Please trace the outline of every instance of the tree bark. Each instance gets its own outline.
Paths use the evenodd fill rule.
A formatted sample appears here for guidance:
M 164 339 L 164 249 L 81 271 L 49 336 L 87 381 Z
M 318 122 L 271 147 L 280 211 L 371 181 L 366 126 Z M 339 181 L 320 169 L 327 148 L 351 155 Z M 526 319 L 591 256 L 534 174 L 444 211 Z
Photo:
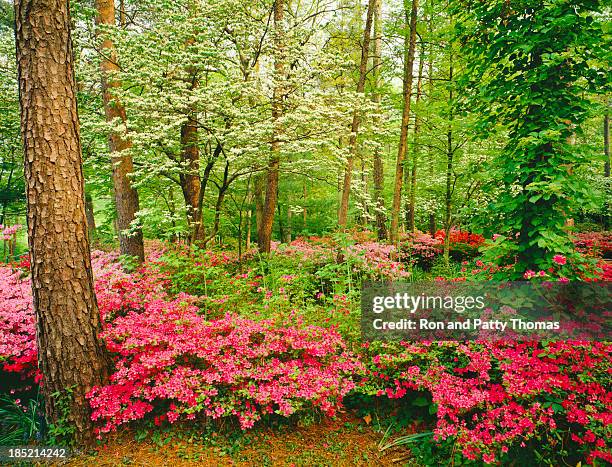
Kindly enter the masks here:
M 407 139 L 411 102 L 413 75 L 414 62 L 416 38 L 416 32 L 418 5 L 418 0 L 412 0 L 410 19 L 410 30 L 405 39 L 404 87 L 403 91 L 404 97 L 401 125 L 401 129 L 396 167 L 393 202 L 392 207 L 392 216 L 390 234 L 390 239 L 393 243 L 398 241 L 398 230 L 401 204 L 404 164 L 407 147 Z
M 304 181 L 303 190 L 303 210 L 302 214 L 303 226 L 303 230 L 307 230 L 307 191 L 306 184 Z
M 604 118 L 603 126 L 604 146 L 605 163 L 604 164 L 604 176 L 609 178 L 611 174 L 611 165 L 610 142 L 610 119 L 609 110 L 606 110 Z
M 255 214 L 256 229 L 258 244 L 259 245 L 259 240 L 261 237 L 261 232 L 263 220 L 264 202 L 264 186 L 266 179 L 265 174 L 259 173 L 255 175 L 254 186 Z
M 408 206 L 408 231 L 414 233 L 416 230 L 415 221 L 417 178 L 419 147 L 419 143 L 418 139 L 420 127 L 420 122 L 418 117 L 415 113 L 414 122 L 413 145 L 412 153 L 411 182 L 410 194 Z M 418 76 L 417 83 L 417 90 L 415 102 L 418 106 L 422 96 L 422 86 L 424 58 L 424 44 L 423 42 L 420 51 Z
M 187 211 L 187 218 L 191 233 L 191 239 L 194 241 L 201 240 L 203 232 L 202 223 L 202 210 L 200 207 L 200 201 L 201 181 L 199 171 L 200 169 L 198 135 L 198 131 L 197 122 L 193 115 L 189 115 L 186 122 L 181 126 L 181 145 L 182 147 L 181 160 L 182 167 L 179 176 L 180 183 Z M 192 88 L 198 84 L 192 81 Z
M 109 147 L 111 155 L 113 187 L 117 216 L 117 223 L 121 254 L 134 257 L 140 262 L 144 261 L 144 249 L 142 231 L 138 229 L 130 235 L 123 233 L 129 229 L 139 210 L 139 199 L 137 191 L 132 187 L 130 176 L 133 172 L 133 161 L 129 151 L 132 146 L 131 141 L 114 130 L 109 135 Z M 100 65 L 102 76 L 103 99 L 106 119 L 109 123 L 118 119 L 124 125 L 127 119 L 125 109 L 114 93 L 122 85 L 112 74 L 119 71 L 113 43 L 110 39 L 104 39 L 101 46 L 102 54 Z M 97 26 L 104 25 L 115 25 L 115 8 L 113 0 L 96 0 L 97 15 L 96 20 Z
M 450 240 L 450 232 L 452 225 L 452 203 L 453 187 L 452 180 L 454 151 L 452 143 L 453 141 L 453 121 L 454 117 L 452 108 L 453 102 L 453 74 L 454 70 L 453 65 L 453 53 L 451 45 L 450 55 L 449 78 L 449 118 L 447 132 L 447 158 L 446 179 L 445 202 L 445 215 L 444 222 L 445 238 L 443 250 L 443 257 L 446 265 L 449 266 Z
M 75 428 L 76 442 L 87 445 L 93 442 L 92 420 L 85 396 L 93 386 L 107 382 L 110 361 L 98 337 L 101 330 L 101 323 L 94 292 L 87 230 L 79 123 L 77 112 L 68 2 L 61 0 L 15 0 L 17 57 L 21 113 L 21 128 L 25 157 L 26 190 L 28 209 L 28 236 L 32 265 L 32 283 L 39 365 L 43 375 L 42 389 L 48 421 L 55 424 L 63 415 L 57 399 L 51 395 L 57 391 L 69 400 L 69 411 L 66 422 Z
M 603 124 L 604 154 L 605 158 L 604 169 L 604 175 L 606 178 L 610 178 L 611 172 L 610 137 L 610 124 L 609 107 L 609 103 L 607 103 L 606 111 L 604 117 Z M 604 207 L 604 216 L 603 221 L 604 229 L 608 230 L 610 222 L 610 206 L 606 200 Z
M 289 244 L 290 243 L 292 242 L 292 214 L 291 207 L 288 203 L 287 210 L 287 223 L 286 232 L 285 230 L 286 235 L 285 242 Z
M 347 222 L 348 210 L 354 161 L 357 151 L 357 139 L 360 123 L 360 113 L 357 106 L 353 113 L 353 117 L 351 127 L 351 133 L 349 139 L 349 153 L 345 169 L 342 188 L 342 194 L 338 214 L 338 223 L 341 228 L 345 227 Z M 357 94 L 362 94 L 365 89 L 365 84 L 369 51 L 371 31 L 376 0 L 369 0 L 368 5 L 364 30 L 359 71 L 359 77 L 357 85 Z
M 278 121 L 282 115 L 283 83 L 285 66 L 284 33 L 283 27 L 284 9 L 284 0 L 274 0 L 274 45 L 275 49 L 274 64 L 274 78 L 272 102 L 272 117 L 274 124 L 271 147 L 271 154 L 267 169 L 265 199 L 262 215 L 261 227 L 258 233 L 258 246 L 260 252 L 270 253 L 272 232 L 278 196 L 280 157 L 279 158 L 280 146 L 280 130 Z
M 93 201 L 91 195 L 86 194 L 85 199 L 85 203 L 86 217 L 89 236 L 90 243 L 92 242 L 95 234 L 96 227 L 94 213 Z
M 432 41 L 429 48 L 428 67 L 428 95 L 427 97 L 429 102 L 433 102 L 433 68 L 434 46 Z M 433 186 L 434 171 L 434 155 L 431 146 L 428 146 L 429 172 L 431 183 Z M 432 237 L 434 236 L 437 229 L 435 211 L 432 210 L 429 215 L 429 232 Z M 429 4 L 430 6 L 430 12 L 428 26 L 430 37 L 433 37 L 434 1 L 431 0 Z
M 376 205 L 376 209 L 375 213 L 377 236 L 379 240 L 386 240 L 387 234 L 385 208 L 384 198 L 382 194 L 384 185 L 384 167 L 380 148 L 377 146 L 374 151 L 373 158 L 373 171 L 374 197 Z M 380 75 L 382 40 L 382 0 L 376 0 L 374 10 L 372 63 L 374 90 L 372 98 L 373 102 L 380 104 L 381 98 L 379 89 L 380 85 Z

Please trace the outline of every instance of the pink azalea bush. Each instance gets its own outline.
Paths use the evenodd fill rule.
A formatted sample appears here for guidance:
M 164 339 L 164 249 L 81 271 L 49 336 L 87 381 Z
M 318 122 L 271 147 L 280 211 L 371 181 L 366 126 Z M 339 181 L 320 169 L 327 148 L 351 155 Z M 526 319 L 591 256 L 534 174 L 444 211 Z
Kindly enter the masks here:
M 446 234 L 445 230 L 438 230 L 433 236 L 428 233 L 418 231 L 414 233 L 409 233 L 404 236 L 401 241 L 401 247 L 402 257 L 411 264 L 418 265 L 427 269 L 431 267 L 436 257 L 443 253 Z M 454 227 L 449 230 L 449 252 L 451 257 L 458 261 L 472 258 L 477 256 L 479 247 L 485 243 L 485 239 L 481 235 L 472 233 Z
M 354 266 L 357 272 L 361 272 L 370 279 L 377 280 L 400 280 L 410 276 L 410 272 L 406 269 L 404 264 L 397 260 L 396 248 L 392 245 L 383 244 L 378 242 L 369 241 L 367 242 L 354 244 L 347 247 L 345 252 L 347 257 L 360 260 Z
M 290 245 L 278 247 L 263 273 L 257 260 L 239 266 L 237 256 L 215 251 L 200 251 L 192 256 L 178 251 L 181 261 L 168 268 L 168 259 L 159 248 L 149 251 L 146 266 L 130 274 L 121 269 L 116 253 L 92 252 L 96 294 L 104 327 L 103 338 L 116 363 L 109 385 L 94 388 L 88 397 L 101 435 L 136 420 L 151 419 L 157 424 L 186 419 L 232 417 L 245 429 L 270 414 L 286 416 L 314 409 L 333 415 L 348 393 L 404 401 L 426 392 L 435 412 L 435 439 L 453 440 L 466 458 L 490 463 L 503 462 L 519 451 L 532 452 L 535 447 L 555 465 L 555 450 L 565 449 L 579 459 L 610 461 L 610 436 L 612 397 L 609 384 L 610 344 L 593 342 L 551 343 L 434 342 L 427 344 L 366 344 L 359 358 L 347 351 L 345 339 L 350 339 L 358 325 L 351 321 L 352 298 L 343 292 L 323 292 L 314 272 L 330 264 L 333 276 L 343 274 L 345 264 L 335 264 L 338 245 L 328 239 L 298 239 Z M 0 267 L 0 371 L 14 372 L 29 378 L 36 376 L 36 346 L 27 261 L 20 267 Z M 365 240 L 344 248 L 345 263 L 362 277 L 401 278 L 407 271 L 396 260 L 394 247 Z M 304 325 L 295 304 L 299 299 L 310 313 L 317 307 L 333 308 L 339 320 L 330 329 Z M 513 267 L 486 264 L 480 259 L 462 264 L 460 280 L 489 279 Z M 531 272 L 530 280 L 564 279 L 576 266 L 567 256 L 551 255 L 551 269 Z M 238 311 L 266 309 L 277 319 L 282 306 L 293 311 L 284 322 L 265 320 L 253 312 L 255 320 L 235 315 Z M 186 283 L 201 285 L 196 294 L 181 292 Z M 603 265 L 596 279 L 610 280 L 610 268 Z
M 288 416 L 304 408 L 317 408 L 332 415 L 341 404 L 342 397 L 354 387 L 350 377 L 359 367 L 359 363 L 344 348 L 343 340 L 336 332 L 315 327 L 303 329 L 275 327 L 271 321 L 256 322 L 229 315 L 220 320 L 207 322 L 197 313 L 197 309 L 177 297 L 176 301 L 148 303 L 142 313 L 133 312 L 117 319 L 107 328 L 103 335 L 110 350 L 117 355 L 117 371 L 112 375 L 110 384 L 93 390 L 90 396 L 94 420 L 103 421 L 100 432 L 107 432 L 126 422 L 142 418 L 156 407 L 162 407 L 156 421 L 166 420 L 173 422 L 180 418 L 193 419 L 198 413 L 213 418 L 236 415 L 243 429 L 249 428 L 265 414 L 273 413 Z
M 110 431 L 127 422 L 143 418 L 150 412 L 156 411 L 156 421 L 176 421 L 179 417 L 194 418 L 197 413 L 214 418 L 236 415 L 242 428 L 249 428 L 264 415 L 272 413 L 288 416 L 301 410 L 315 408 L 332 415 L 341 405 L 343 396 L 354 387 L 351 377 L 360 367 L 358 360 L 346 350 L 343 339 L 336 331 L 313 326 L 299 328 L 288 326 L 278 327 L 271 321 L 255 321 L 229 315 L 214 321 L 205 320 L 196 305 L 198 297 L 184 293 L 168 294 L 169 278 L 152 261 L 134 273 L 123 272 L 114 253 L 93 252 L 92 257 L 97 298 L 104 325 L 103 338 L 115 361 L 115 370 L 108 385 L 94 388 L 89 396 L 93 419 L 99 421 L 101 433 Z M 33 376 L 36 371 L 35 327 L 29 279 L 20 271 L 0 266 L 0 362 L 3 370 Z
M 582 232 L 580 233 L 576 233 L 574 237 L 574 244 L 579 252 L 588 256 L 597 257 L 612 258 L 612 232 Z
M 435 438 L 439 440 L 453 438 L 466 458 L 491 463 L 512 459 L 506 456 L 510 449 L 520 449 L 533 442 L 542 454 L 546 449 L 553 459 L 560 449 L 580 454 L 591 464 L 595 458 L 612 462 L 612 450 L 609 444 L 612 415 L 612 393 L 609 386 L 609 366 L 612 355 L 612 344 L 599 342 L 553 342 L 546 344 L 534 343 L 475 342 L 465 343 L 439 342 L 427 344 L 380 344 L 366 345 L 369 357 L 368 370 L 359 387 L 362 392 L 392 399 L 414 397 L 414 391 L 428 391 L 436 411 Z
M 37 368 L 36 353 L 35 326 L 32 304 L 32 295 L 30 282 L 22 277 L 22 270 L 7 267 L 0 267 L 0 367 L 3 371 L 20 373 L 25 376 L 33 376 Z
M 14 234 L 19 231 L 22 227 L 22 225 L 18 224 L 16 224 L 11 226 L 5 225 L 7 226 L 0 224 L 0 240 L 4 240 L 6 241 L 11 240 Z

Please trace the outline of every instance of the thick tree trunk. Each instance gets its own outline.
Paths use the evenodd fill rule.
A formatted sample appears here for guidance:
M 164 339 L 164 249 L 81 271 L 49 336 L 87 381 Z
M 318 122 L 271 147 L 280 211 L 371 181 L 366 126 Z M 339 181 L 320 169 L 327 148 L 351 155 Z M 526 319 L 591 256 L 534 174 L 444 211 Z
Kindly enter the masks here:
M 102 328 L 94 291 L 86 221 L 81 149 L 76 101 L 68 2 L 61 0 L 15 0 L 17 57 L 21 112 L 21 130 L 25 154 L 26 191 L 28 206 L 28 237 L 32 263 L 32 283 L 39 365 L 43 375 L 42 389 L 49 423 L 57 422 L 63 415 L 57 398 L 52 396 L 56 391 L 69 400 L 69 413 L 66 422 L 74 427 L 77 443 L 88 444 L 93 441 L 92 421 L 85 395 L 94 386 L 106 383 L 109 372 L 109 359 L 98 337 Z
M 373 156 L 373 171 L 374 197 L 376 205 L 376 209 L 375 213 L 377 236 L 379 240 L 385 240 L 387 236 L 385 206 L 383 194 L 384 180 L 384 167 L 380 148 L 376 146 Z M 372 98 L 374 102 L 379 104 L 381 99 L 379 90 L 380 82 L 381 51 L 382 47 L 382 0 L 376 0 L 375 4 L 373 24 L 373 38 L 372 61 L 372 66 L 374 86 L 374 92 Z
M 360 123 L 360 113 L 358 108 L 354 109 L 351 127 L 351 134 L 349 138 L 349 153 L 346 164 L 345 169 L 342 188 L 342 194 L 338 214 L 338 223 L 341 228 L 346 227 L 348 212 L 349 202 L 354 161 L 357 151 L 357 139 Z M 364 30 L 359 71 L 359 77 L 357 85 L 357 94 L 363 93 L 365 89 L 365 84 L 367 69 L 371 31 L 376 0 L 369 0 Z
M 280 149 L 280 129 L 277 123 L 282 114 L 283 85 L 285 64 L 284 35 L 283 27 L 284 9 L 284 0 L 274 0 L 274 45 L 275 49 L 274 66 L 274 72 L 275 78 L 272 101 L 272 118 L 274 122 L 274 129 L 272 137 L 271 152 L 267 170 L 267 180 L 261 225 L 258 234 L 258 242 L 259 252 L 270 253 L 273 223 L 278 197 L 278 191 L 280 159 L 279 155 Z
M 191 239 L 194 241 L 201 240 L 203 232 L 202 223 L 202 211 L 200 208 L 200 201 L 201 181 L 199 171 L 200 164 L 199 157 L 198 132 L 197 122 L 192 116 L 189 116 L 187 120 L 181 127 L 181 144 L 182 148 L 181 161 L 182 165 L 179 177 L 181 187 L 187 212 L 187 218 L 191 232 Z M 192 87 L 197 84 L 192 83 Z
M 396 167 L 393 202 L 392 207 L 392 216 L 390 234 L 390 239 L 393 243 L 398 241 L 398 232 L 402 193 L 404 164 L 407 147 L 407 139 L 411 102 L 416 36 L 416 32 L 418 5 L 418 0 L 412 0 L 410 19 L 410 30 L 405 39 L 404 87 L 403 91 L 404 97 L 400 137 Z
M 144 261 L 144 251 L 142 231 L 138 229 L 129 236 L 123 232 L 129 229 L 139 209 L 139 200 L 137 191 L 133 188 L 129 177 L 133 170 L 133 161 L 129 151 L 132 145 L 130 141 L 114 131 L 109 134 L 109 147 L 111 155 L 113 184 L 117 218 L 118 233 L 121 254 L 136 257 L 140 262 Z M 113 42 L 106 38 L 101 45 L 103 57 L 100 64 L 102 75 L 102 83 L 104 107 L 107 121 L 111 122 L 117 119 L 124 123 L 126 122 L 126 111 L 114 93 L 122 84 L 110 74 L 119 72 Z M 115 8 L 113 0 L 96 0 L 97 16 L 96 21 L 97 25 L 115 25 Z

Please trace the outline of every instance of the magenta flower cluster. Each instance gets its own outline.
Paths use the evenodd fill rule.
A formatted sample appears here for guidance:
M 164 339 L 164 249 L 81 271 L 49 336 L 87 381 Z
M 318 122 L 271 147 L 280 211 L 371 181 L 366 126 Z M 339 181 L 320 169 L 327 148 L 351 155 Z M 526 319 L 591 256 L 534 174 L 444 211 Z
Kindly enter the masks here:
M 23 226 L 19 224 L 11 225 L 13 226 L 4 225 L 0 224 L 0 240 L 4 240 L 6 241 L 11 239 L 15 233 L 19 231 L 22 227 Z
M 115 361 L 115 370 L 108 385 L 94 388 L 89 395 L 93 419 L 100 422 L 99 433 L 108 432 L 123 424 L 154 412 L 156 423 L 194 418 L 198 415 L 214 418 L 236 415 L 242 428 L 249 428 L 264 415 L 272 413 L 288 416 L 301 410 L 314 408 L 331 415 L 341 406 L 343 397 L 355 387 L 351 377 L 362 367 L 357 358 L 347 351 L 342 337 L 334 330 L 312 326 L 301 328 L 276 326 L 272 321 L 254 321 L 230 315 L 215 321 L 207 321 L 199 312 L 196 297 L 182 293 L 171 297 L 166 291 L 167 277 L 151 264 L 132 274 L 125 273 L 116 261 L 116 255 L 94 251 L 91 260 L 96 276 L 95 289 L 104 326 L 102 336 Z M 36 369 L 35 329 L 29 281 L 22 271 L 0 267 L 0 361 L 3 370 L 34 376 Z
M 543 345 L 536 342 L 471 342 L 466 344 L 447 342 L 416 344 L 384 344 L 367 350 L 371 356 L 367 376 L 358 384 L 361 389 L 375 395 L 396 399 L 414 396 L 415 391 L 426 391 L 437 409 L 436 439 L 454 438 L 465 458 L 492 463 L 499 461 L 510 448 L 521 448 L 531 441 L 548 437 L 567 449 L 570 444 L 590 463 L 596 458 L 612 463 L 612 451 L 609 445 L 609 430 L 612 425 L 612 393 L 609 386 L 609 364 L 612 357 L 612 344 L 600 342 L 559 342 Z

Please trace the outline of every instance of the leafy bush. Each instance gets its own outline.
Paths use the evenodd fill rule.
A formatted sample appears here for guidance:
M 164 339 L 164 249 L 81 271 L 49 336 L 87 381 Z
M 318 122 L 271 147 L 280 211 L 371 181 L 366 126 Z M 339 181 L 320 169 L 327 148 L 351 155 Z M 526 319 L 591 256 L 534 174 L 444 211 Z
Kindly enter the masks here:
M 582 232 L 576 234 L 574 238 L 574 244 L 578 251 L 588 256 L 595 257 L 612 258 L 612 232 Z
M 101 432 L 109 431 L 126 422 L 142 418 L 157 406 L 158 420 L 174 421 L 182 415 L 189 419 L 200 413 L 210 417 L 237 416 L 243 428 L 247 428 L 264 415 L 275 412 L 286 417 L 305 408 L 317 408 L 331 415 L 340 406 L 343 396 L 354 387 L 350 377 L 361 365 L 346 349 L 342 337 L 334 330 L 311 326 L 300 329 L 290 326 L 275 326 L 272 321 L 255 321 L 228 315 L 217 321 L 207 321 L 197 308 L 198 297 L 184 293 L 168 294 L 169 276 L 159 268 L 156 259 L 134 273 L 123 272 L 115 255 L 94 251 L 92 262 L 96 277 L 95 288 L 104 325 L 103 339 L 115 358 L 116 370 L 109 385 L 93 389 L 90 396 L 94 420 L 103 421 Z M 3 291 L 0 303 L 2 342 L 0 357 L 6 370 L 28 375 L 36 370 L 35 328 L 28 280 L 8 268 L 0 268 Z
M 457 446 L 467 459 L 481 459 L 487 463 L 520 459 L 526 464 L 544 463 L 548 465 L 575 464 L 582 459 L 612 461 L 612 452 L 610 445 L 612 413 L 610 409 L 612 397 L 609 387 L 609 363 L 612 356 L 612 344 L 597 342 L 564 342 L 536 343 L 472 342 L 468 343 L 439 342 L 426 344 L 374 344 L 367 346 L 367 374 L 358 385 L 358 391 L 392 399 L 401 399 L 416 390 L 429 392 L 437 417 L 434 433 L 437 440 L 456 439 Z
M 257 322 L 232 316 L 209 323 L 200 317 L 194 308 L 179 301 L 147 304 L 143 313 L 131 313 L 114 321 L 104 333 L 110 351 L 118 355 L 117 368 L 108 386 L 94 388 L 90 395 L 90 402 L 94 410 L 91 418 L 104 422 L 100 432 L 107 432 L 124 423 L 142 418 L 158 406 L 157 424 L 166 419 L 172 423 L 182 416 L 192 420 L 198 413 L 213 418 L 237 416 L 243 429 L 249 428 L 264 415 L 272 413 L 288 416 L 307 407 L 317 408 L 332 415 L 341 404 L 342 397 L 354 387 L 350 375 L 360 367 L 358 361 L 345 351 L 342 337 L 333 331 L 314 327 L 303 329 L 275 327 L 270 321 Z

